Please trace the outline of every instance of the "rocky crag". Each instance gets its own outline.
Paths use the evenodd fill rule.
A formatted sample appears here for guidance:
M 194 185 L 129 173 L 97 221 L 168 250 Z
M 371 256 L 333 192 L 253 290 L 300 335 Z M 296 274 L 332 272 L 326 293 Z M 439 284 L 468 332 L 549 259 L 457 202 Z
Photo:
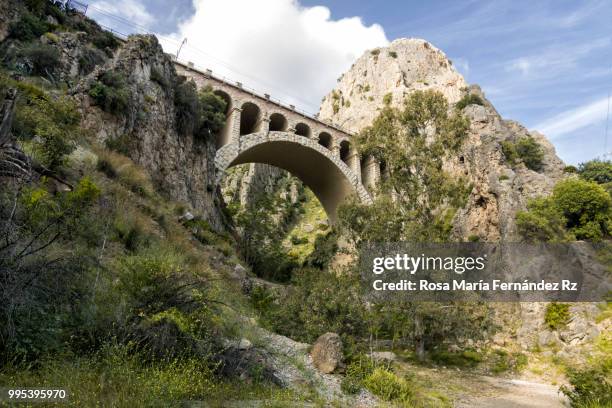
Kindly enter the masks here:
M 462 109 L 471 122 L 469 136 L 457 155 L 446 161 L 445 167 L 452 175 L 465 176 L 473 186 L 467 206 L 458 212 L 454 221 L 454 234 L 456 238 L 476 237 L 482 241 L 518 241 L 514 219 L 517 211 L 524 209 L 528 200 L 537 196 L 549 194 L 553 186 L 563 175 L 564 163 L 556 156 L 554 148 L 543 135 L 530 131 L 516 122 L 503 119 L 478 86 L 469 86 L 444 53 L 426 41 L 419 39 L 400 39 L 392 42 L 389 46 L 368 51 L 357 60 L 350 69 L 339 79 L 338 84 L 323 100 L 319 114 L 320 118 L 344 126 L 350 124 L 356 133 L 369 125 L 386 103 L 398 108 L 412 91 L 432 89 L 441 92 L 452 106 L 468 94 L 477 95 L 485 102 L 481 105 L 471 104 Z M 524 136 L 532 136 L 545 151 L 543 168 L 537 172 L 529 169 L 522 164 L 510 165 L 503 157 L 501 141 L 515 141 Z

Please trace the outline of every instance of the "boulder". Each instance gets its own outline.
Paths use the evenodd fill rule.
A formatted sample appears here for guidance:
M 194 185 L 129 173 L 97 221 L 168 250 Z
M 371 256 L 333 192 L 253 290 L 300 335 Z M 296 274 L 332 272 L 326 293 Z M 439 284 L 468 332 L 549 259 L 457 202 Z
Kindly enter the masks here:
M 333 372 L 338 369 L 343 367 L 343 346 L 339 335 L 335 333 L 325 333 L 318 338 L 312 347 L 311 354 L 313 364 L 320 372 L 328 374 Z

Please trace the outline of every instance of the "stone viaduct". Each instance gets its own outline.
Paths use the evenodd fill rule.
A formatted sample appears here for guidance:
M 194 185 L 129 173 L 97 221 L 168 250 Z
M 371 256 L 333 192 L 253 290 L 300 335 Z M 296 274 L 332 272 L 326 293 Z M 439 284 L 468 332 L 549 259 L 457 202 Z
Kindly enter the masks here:
M 356 195 L 362 202 L 372 203 L 370 192 L 380 179 L 380 166 L 372 157 L 362 158 L 351 143 L 351 134 L 331 124 L 297 111 L 293 105 L 287 106 L 271 99 L 267 94 L 261 95 L 244 87 L 238 82 L 230 82 L 214 76 L 210 70 L 202 71 L 195 68 L 190 64 L 185 64 L 175 61 L 177 73 L 193 80 L 198 88 L 211 87 L 216 94 L 224 98 L 228 104 L 226 125 L 217 137 L 217 151 L 215 161 L 217 172 L 217 182 L 220 182 L 226 170 L 232 166 L 248 163 L 264 163 L 286 170 L 298 178 L 313 191 L 323 206 L 330 220 L 335 222 L 337 206 L 350 195 Z

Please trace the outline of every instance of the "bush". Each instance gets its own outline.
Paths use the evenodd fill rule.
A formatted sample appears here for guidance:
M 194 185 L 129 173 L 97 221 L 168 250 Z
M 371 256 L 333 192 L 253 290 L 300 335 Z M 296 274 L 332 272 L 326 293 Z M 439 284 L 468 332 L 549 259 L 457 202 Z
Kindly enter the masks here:
M 578 170 L 576 167 L 572 165 L 569 165 L 564 167 L 563 172 L 567 174 L 573 174 L 578 172 Z
M 90 40 L 92 44 L 97 48 L 103 51 L 110 57 L 112 56 L 114 50 L 117 49 L 120 43 L 118 39 L 112 34 L 99 28 L 90 36 Z
M 505 158 L 506 162 L 513 166 L 514 164 L 515 166 L 517 159 L 518 161 L 518 155 L 516 151 L 514 143 L 510 141 L 506 140 L 501 142 L 502 151 Z
M 78 59 L 79 65 L 79 73 L 82 75 L 87 75 L 92 72 L 97 65 L 104 63 L 105 59 L 105 54 L 99 50 L 89 47 L 85 47 Z
M 118 72 L 106 71 L 99 76 L 97 81 L 93 82 L 89 90 L 89 94 L 98 106 L 105 111 L 117 115 L 127 113 L 129 98 L 129 93 L 127 89 L 127 82 L 124 76 Z
M 363 381 L 373 373 L 375 369 L 375 365 L 372 359 L 363 355 L 359 355 L 355 360 L 349 363 L 346 369 L 344 378 L 341 383 L 341 387 L 342 391 L 348 394 L 356 394 L 364 387 Z
M 470 105 L 477 105 L 484 106 L 484 102 L 482 98 L 478 95 L 474 94 L 467 94 L 460 100 L 456 103 L 455 107 L 460 110 L 461 110 Z
M 395 401 L 408 402 L 412 399 L 413 393 L 409 383 L 404 379 L 387 370 L 378 368 L 373 371 L 373 373 L 364 379 L 363 383 L 366 388 L 375 395 L 386 401 Z
M 466 367 L 474 367 L 483 361 L 482 355 L 473 350 L 466 350 L 462 352 L 451 352 L 439 350 L 430 353 L 431 360 L 438 364 L 449 366 Z
M 31 69 L 30 74 L 42 76 L 48 76 L 53 77 L 54 72 L 60 65 L 60 55 L 58 49 L 50 45 L 39 43 L 33 43 L 26 46 L 19 52 L 19 56 L 29 62 Z
M 580 164 L 577 171 L 584 180 L 593 181 L 599 184 L 604 184 L 612 182 L 612 161 L 591 160 L 587 162 Z
M 565 240 L 567 235 L 565 230 L 566 220 L 560 210 L 555 206 L 552 198 L 537 198 L 530 201 L 527 206 L 528 211 L 523 211 L 517 212 L 516 221 L 519 234 L 529 242 L 548 242 L 561 241 Z
M 180 134 L 185 136 L 194 133 L 195 130 L 199 128 L 198 114 L 200 109 L 200 105 L 196 86 L 193 81 L 186 81 L 184 77 L 175 85 L 175 94 L 174 101 L 176 116 L 176 126 L 177 130 Z
M 291 236 L 291 243 L 294 245 L 301 245 L 306 244 L 309 242 L 307 237 L 299 237 L 295 235 Z
M 51 26 L 47 23 L 31 13 L 26 12 L 22 16 L 20 20 L 11 24 L 9 28 L 9 36 L 20 41 L 27 42 L 35 40 L 51 29 Z
M 575 235 L 577 239 L 583 239 L 596 241 L 610 234 L 609 227 L 612 214 L 612 199 L 602 186 L 595 183 L 573 178 L 558 182 L 553 191 L 553 200 L 555 205 L 567 220 L 566 227 L 569 231 Z
M 545 322 L 548 327 L 553 330 L 557 330 L 562 328 L 566 326 L 570 319 L 570 305 L 568 304 L 553 302 L 548 304 L 545 313 Z
M 519 159 L 524 163 L 526 167 L 532 170 L 537 171 L 542 170 L 544 154 L 542 147 L 530 136 L 521 137 L 516 143 L 509 141 L 501 141 L 502 151 L 507 162 L 511 165 L 515 165 Z
M 612 406 L 612 384 L 611 380 L 612 374 L 612 364 L 608 361 L 603 363 L 599 366 L 580 370 L 572 369 L 567 373 L 571 387 L 562 386 L 561 390 L 569 399 L 572 407 L 582 408 L 597 407 L 607 407 Z
M 397 54 L 395 51 L 390 51 L 389 50 L 388 55 L 391 57 L 395 59 L 396 59 L 398 55 Z
M 21 91 L 12 127 L 13 134 L 21 141 L 30 143 L 31 152 L 40 163 L 50 169 L 55 170 L 65 164 L 67 155 L 75 149 L 75 142 L 79 134 L 80 116 L 73 101 L 65 97 L 53 98 L 41 89 L 24 83 L 16 83 L 16 87 Z
M 537 171 L 541 170 L 543 163 L 544 153 L 542 147 L 531 137 L 527 136 L 519 139 L 515 146 L 516 151 L 519 157 L 527 167 L 532 170 Z

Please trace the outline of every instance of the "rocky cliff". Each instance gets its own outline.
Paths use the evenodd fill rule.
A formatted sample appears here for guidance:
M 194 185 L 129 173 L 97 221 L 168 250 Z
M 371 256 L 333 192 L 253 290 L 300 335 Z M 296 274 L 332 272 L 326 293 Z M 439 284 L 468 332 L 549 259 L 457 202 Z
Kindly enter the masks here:
M 164 53 L 155 36 L 131 36 L 106 63 L 99 66 L 78 84 L 74 92 L 80 103 L 83 116 L 83 127 L 93 134 L 98 141 L 120 143 L 132 159 L 147 170 L 157 188 L 171 199 L 188 203 L 196 212 L 200 213 L 217 229 L 222 228 L 224 223 L 219 192 L 215 183 L 214 169 L 215 141 L 197 139 L 192 135 L 179 134 L 176 129 L 175 87 L 177 76 L 172 60 Z M 126 110 L 119 115 L 105 112 L 96 105 L 88 93 L 92 84 L 104 72 L 110 72 L 124 76 L 129 97 Z
M 528 199 L 549 193 L 554 185 L 563 175 L 564 163 L 556 156 L 554 148 L 543 135 L 528 130 L 516 122 L 503 119 L 477 86 L 469 86 L 442 51 L 422 39 L 400 39 L 392 42 L 388 47 L 371 50 L 362 55 L 338 81 L 338 85 L 324 98 L 320 108 L 319 117 L 339 125 L 352 127 L 352 131 L 357 132 L 370 124 L 385 104 L 397 107 L 401 106 L 406 96 L 415 91 L 431 89 L 441 92 L 452 106 L 469 94 L 481 97 L 483 104 L 469 104 L 463 108 L 463 112 L 471 121 L 469 136 L 457 155 L 446 161 L 445 167 L 451 174 L 466 176 L 473 187 L 466 207 L 457 213 L 454 224 L 454 235 L 458 238 L 476 237 L 482 241 L 517 240 L 514 216 L 517 210 L 524 209 Z M 532 136 L 544 150 L 543 167 L 538 171 L 529 170 L 524 164 L 511 165 L 504 157 L 501 146 L 502 141 L 515 141 L 525 136 Z

